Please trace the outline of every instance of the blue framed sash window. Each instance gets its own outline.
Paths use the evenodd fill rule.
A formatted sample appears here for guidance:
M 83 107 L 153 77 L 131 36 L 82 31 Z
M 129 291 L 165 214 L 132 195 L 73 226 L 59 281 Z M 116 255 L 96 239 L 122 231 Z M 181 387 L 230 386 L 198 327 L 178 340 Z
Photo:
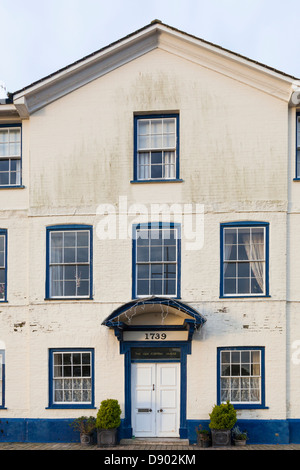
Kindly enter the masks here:
M 7 299 L 7 230 L 3 229 L 1 230 L 0 231 L 0 302 L 5 302 Z
M 5 406 L 5 352 L 4 350 L 0 350 L 0 408 L 4 408 Z
M 238 222 L 236 223 L 221 224 L 221 263 L 220 272 L 221 276 L 220 285 L 220 297 L 238 297 L 269 296 L 268 280 L 269 258 L 269 224 L 260 222 Z
M 148 223 L 150 224 L 141 224 L 133 226 L 133 298 L 152 296 L 157 296 L 180 297 L 180 253 L 181 249 L 180 236 L 180 224 Z
M 92 226 L 73 226 L 55 226 L 47 228 L 46 293 L 46 298 L 92 298 Z
M 179 179 L 179 114 L 164 114 L 162 115 L 147 115 L 135 116 L 134 123 L 134 181 L 175 181 Z
M 93 349 L 51 349 L 49 352 L 49 383 L 50 387 L 49 396 L 49 407 L 74 408 L 89 408 L 94 406 L 94 353 Z
M 264 347 L 227 347 L 225 348 L 218 348 L 218 360 L 217 364 L 218 374 L 218 404 L 229 401 L 237 408 L 258 408 L 265 407 L 265 387 L 264 382 L 265 378 L 264 355 Z
M 12 187 L 21 185 L 21 124 L 11 124 L 9 125 L 0 125 L 0 187 Z
M 297 113 L 296 114 L 296 179 L 300 179 L 300 112 L 299 112 Z

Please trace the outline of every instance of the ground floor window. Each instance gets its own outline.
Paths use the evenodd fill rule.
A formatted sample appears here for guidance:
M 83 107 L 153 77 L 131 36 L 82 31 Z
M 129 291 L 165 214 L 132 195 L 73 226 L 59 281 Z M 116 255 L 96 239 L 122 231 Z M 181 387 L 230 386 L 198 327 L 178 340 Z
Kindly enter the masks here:
M 2 350 L 0 350 L 0 408 L 3 408 L 4 406 L 4 379 L 5 374 L 4 355 L 4 351 Z
M 264 348 L 259 348 L 243 347 L 241 348 L 219 348 L 218 353 L 218 379 L 219 389 L 218 393 L 219 403 L 224 403 L 228 400 L 233 404 L 242 407 L 255 407 L 264 405 Z
M 94 399 L 93 394 L 93 350 L 87 349 L 78 349 L 74 350 L 68 349 L 62 350 L 50 350 L 50 406 L 63 406 L 72 407 L 93 406 Z
M 7 238 L 7 231 L 4 229 L 0 229 L 0 301 L 6 301 L 7 293 Z

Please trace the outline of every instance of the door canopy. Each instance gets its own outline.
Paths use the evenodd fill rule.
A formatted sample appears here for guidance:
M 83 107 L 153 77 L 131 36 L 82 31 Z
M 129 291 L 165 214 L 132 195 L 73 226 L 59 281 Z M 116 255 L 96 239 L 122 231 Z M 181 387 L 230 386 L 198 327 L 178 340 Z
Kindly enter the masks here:
M 195 330 L 200 328 L 205 324 L 206 320 L 199 312 L 190 306 L 176 299 L 157 297 L 153 297 L 133 300 L 115 309 L 101 324 L 113 329 L 116 335 L 121 342 L 123 340 L 124 332 L 137 331 L 143 331 L 147 330 L 156 331 L 187 331 L 187 340 L 191 340 Z

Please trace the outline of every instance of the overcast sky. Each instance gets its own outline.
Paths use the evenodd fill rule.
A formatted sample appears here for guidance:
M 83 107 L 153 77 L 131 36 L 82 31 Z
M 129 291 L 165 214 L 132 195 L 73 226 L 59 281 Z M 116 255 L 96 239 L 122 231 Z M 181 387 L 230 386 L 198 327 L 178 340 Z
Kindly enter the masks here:
M 275 68 L 290 75 L 300 77 L 300 0 L 135 0 L 0 0 L 0 85 L 3 81 L 8 92 L 14 92 L 131 33 L 157 19 L 169 25 Z

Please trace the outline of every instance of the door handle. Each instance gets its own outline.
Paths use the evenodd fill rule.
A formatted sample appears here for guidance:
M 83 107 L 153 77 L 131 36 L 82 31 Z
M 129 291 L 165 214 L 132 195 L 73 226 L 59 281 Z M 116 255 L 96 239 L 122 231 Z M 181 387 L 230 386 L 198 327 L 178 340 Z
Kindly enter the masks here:
M 161 409 L 156 411 L 159 413 L 160 412 L 163 412 L 163 409 Z

